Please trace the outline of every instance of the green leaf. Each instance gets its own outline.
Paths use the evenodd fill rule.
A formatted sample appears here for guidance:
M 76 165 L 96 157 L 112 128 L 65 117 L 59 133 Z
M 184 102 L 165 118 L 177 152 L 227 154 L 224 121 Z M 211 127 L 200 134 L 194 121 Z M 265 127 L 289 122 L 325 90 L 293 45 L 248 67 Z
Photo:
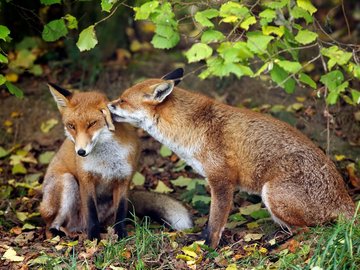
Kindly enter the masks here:
M 241 41 L 233 43 L 231 42 L 222 42 L 217 50 L 222 58 L 224 59 L 226 63 L 229 62 L 238 62 L 242 60 L 246 60 L 250 58 L 253 58 L 253 54 L 248 48 L 246 43 L 242 41 Z
M 139 186 L 143 186 L 145 182 L 145 177 L 139 172 L 135 172 L 134 177 L 133 175 L 132 181 L 135 185 Z
M 329 69 L 330 71 L 335 64 L 341 65 L 344 65 L 348 63 L 352 56 L 352 53 L 341 50 L 338 46 L 334 45 L 329 48 L 322 48 L 320 52 L 321 52 L 321 54 L 329 58 L 330 58 L 327 64 Z
M 102 11 L 110 12 L 113 6 L 118 0 L 101 0 L 101 7 Z
M 6 81 L 6 77 L 1 74 L 0 75 L 0 86 L 4 84 Z
M 216 30 L 206 30 L 208 31 L 204 31 L 201 37 L 201 42 L 204 43 L 208 44 L 214 42 L 220 42 L 224 40 L 225 36 L 220 32 Z
M 151 42 L 155 48 L 162 49 L 168 49 L 172 48 L 179 42 L 180 38 L 180 37 L 179 33 L 175 32 L 172 33 L 174 34 L 170 37 L 169 38 L 156 34 L 154 35 L 152 40 L 151 41 Z
M 276 18 L 276 11 L 271 9 L 266 9 L 260 13 L 259 12 L 260 19 L 261 17 L 260 23 L 262 26 L 266 25 L 271 22 Z
M 80 51 L 90 50 L 91 49 L 95 47 L 98 42 L 96 35 L 96 33 L 94 27 L 96 26 L 92 25 L 85 29 L 80 33 L 79 38 L 76 44 Z
M 147 20 L 152 13 L 156 10 L 159 5 L 159 1 L 151 1 L 145 3 L 139 7 L 135 7 L 134 9 L 135 13 L 135 20 Z
M 299 76 L 299 80 L 303 83 L 307 84 L 308 85 L 314 89 L 316 89 L 316 84 L 314 80 L 312 80 L 312 78 L 306 74 L 304 73 L 300 73 Z
M 276 64 L 274 64 L 274 65 L 270 72 L 271 79 L 279 85 L 279 86 L 284 88 L 287 93 L 293 93 L 295 89 L 295 80 L 289 77 L 289 73 Z
M 296 19 L 301 19 L 299 18 L 305 19 L 306 23 L 308 24 L 312 22 L 313 22 L 313 18 L 307 11 L 300 7 L 296 6 L 294 8 L 290 10 L 290 15 Z
M 246 66 L 239 64 L 234 64 L 234 66 L 231 71 L 233 73 L 239 78 L 243 76 L 248 76 L 252 77 L 254 74 L 252 70 L 247 66 Z
M 310 43 L 316 40 L 317 36 L 318 37 L 317 33 L 315 33 L 311 31 L 304 29 L 306 30 L 300 30 L 295 37 L 295 40 L 301 44 L 305 45 Z
M 247 219 L 243 217 L 240 213 L 237 213 L 230 215 L 229 218 L 230 221 L 246 221 Z
M 357 104 L 360 104 L 360 91 L 354 90 L 356 89 L 351 89 L 352 100 Z
M 9 28 L 3 25 L 0 25 L 0 39 L 5 40 L 3 41 L 7 41 L 8 37 L 9 39 L 10 30 L 8 29 Z
M 5 84 L 9 92 L 14 95 L 18 98 L 23 98 L 24 94 L 23 91 L 10 82 L 8 81 L 6 81 Z
M 245 215 L 250 215 L 252 213 L 261 209 L 261 203 L 256 203 L 258 204 L 252 204 L 244 207 L 240 207 L 239 210 L 240 214 Z
M 57 19 L 59 20 L 54 20 L 45 25 L 42 33 L 42 37 L 44 41 L 51 42 L 55 41 L 62 37 L 66 36 L 68 33 L 67 27 L 66 27 L 64 19 Z
M 189 64 L 190 63 L 199 61 L 207 58 L 211 56 L 213 52 L 212 48 L 210 47 L 206 44 L 200 43 L 195 43 L 185 54 L 185 55 L 188 59 Z
M 61 4 L 61 0 L 40 0 L 40 3 L 45 5 L 60 4 Z
M 336 70 L 331 72 L 330 72 L 321 76 L 320 81 L 321 82 L 331 91 L 336 91 L 337 87 L 343 82 L 344 78 L 344 76 L 342 72 L 338 70 Z
M 317 11 L 317 10 L 313 5 L 310 0 L 297 0 L 297 5 L 301 8 L 309 12 L 310 14 L 311 15 Z
M 27 172 L 27 171 L 23 164 L 21 163 L 17 163 L 19 164 L 15 164 L 12 169 L 12 174 L 26 174 Z
M 8 62 L 8 58 L 4 55 L 1 53 L 0 54 L 0 63 L 4 63 L 7 64 Z
M 270 216 L 269 212 L 265 209 L 260 209 L 256 211 L 255 211 L 250 214 L 251 217 L 255 219 L 261 219 L 270 217 Z
M 285 60 L 282 60 L 275 63 L 279 64 L 278 65 L 286 71 L 290 73 L 297 73 L 302 67 L 302 65 L 298 62 L 289 61 Z
M 45 152 L 41 154 L 40 153 L 39 159 L 39 163 L 44 164 L 49 164 L 52 159 L 55 156 L 55 152 L 53 151 L 47 151 Z
M 245 18 L 246 18 L 249 13 L 249 9 L 239 3 L 228 1 L 221 6 L 219 16 L 223 17 L 222 22 L 230 23 L 234 23 Z
M 1 146 L 0 147 L 0 158 L 6 157 L 6 156 L 10 154 L 10 151 L 6 150 Z
M 284 34 L 285 27 L 283 26 L 276 27 L 274 26 L 263 26 L 262 29 L 263 34 L 269 36 L 270 34 L 274 34 L 278 36 L 278 37 L 282 37 Z
M 198 11 L 195 15 L 195 20 L 204 27 L 214 27 L 214 24 L 209 20 L 216 17 L 219 15 L 219 11 L 215 9 L 209 9 L 202 11 Z
M 78 27 L 78 22 L 76 18 L 77 17 L 72 16 L 71 14 L 67 14 L 64 16 L 64 20 L 65 19 L 67 23 L 66 24 L 68 29 L 77 29 Z
M 40 65 L 36 64 L 37 65 L 33 65 L 29 70 L 29 72 L 36 76 L 38 76 L 42 75 L 43 71 L 42 67 Z
M 260 55 L 264 54 L 266 51 L 267 46 L 272 39 L 275 37 L 263 35 L 263 33 L 259 31 L 255 31 L 253 32 L 248 32 L 246 35 L 248 39 L 247 42 L 247 47 L 253 52 Z
M 171 183 L 175 186 L 183 187 L 187 187 L 192 181 L 192 179 L 191 178 L 187 178 L 182 176 L 179 176 L 178 178 L 174 180 L 170 180 Z
M 265 2 L 264 5 L 265 6 L 272 9 L 280 9 L 287 5 L 288 1 L 289 0 L 278 0 L 280 1 L 275 1 Z
M 211 197 L 210 196 L 202 195 L 196 195 L 194 196 L 193 196 L 192 200 L 192 204 L 196 204 L 198 202 L 202 202 L 206 204 L 210 204 L 211 200 Z
M 339 97 L 340 93 L 336 91 L 332 91 L 334 92 L 330 92 L 326 98 L 326 103 L 332 105 L 336 104 L 337 101 Z
M 167 147 L 164 145 L 162 145 L 160 149 L 160 155 L 163 157 L 167 157 L 172 155 L 172 151 Z
M 256 23 L 256 18 L 253 16 L 251 16 L 247 18 L 240 24 L 240 27 L 246 30 L 248 30 L 250 25 L 252 25 Z

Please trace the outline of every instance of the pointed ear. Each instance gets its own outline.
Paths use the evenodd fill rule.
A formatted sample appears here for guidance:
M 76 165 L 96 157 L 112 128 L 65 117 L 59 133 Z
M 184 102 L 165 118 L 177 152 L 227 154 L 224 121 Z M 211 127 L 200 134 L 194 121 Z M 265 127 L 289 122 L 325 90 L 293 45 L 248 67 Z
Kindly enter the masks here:
M 157 84 L 156 84 L 152 86 L 153 90 L 153 93 L 150 98 L 151 99 L 155 101 L 160 103 L 171 93 L 174 88 L 174 81 L 169 81 Z
M 172 80 L 174 81 L 174 85 L 176 85 L 181 82 L 182 79 L 184 74 L 184 70 L 183 68 L 179 68 L 167 74 L 162 77 L 163 80 Z
M 56 102 L 58 107 L 60 111 L 66 107 L 69 101 L 69 99 L 72 95 L 72 93 L 71 92 L 56 85 L 51 83 L 48 83 L 48 86 L 53 97 Z
M 109 130 L 111 131 L 115 131 L 115 127 L 112 120 L 110 111 L 109 110 L 106 105 L 105 106 L 101 111 L 105 118 L 105 120 Z

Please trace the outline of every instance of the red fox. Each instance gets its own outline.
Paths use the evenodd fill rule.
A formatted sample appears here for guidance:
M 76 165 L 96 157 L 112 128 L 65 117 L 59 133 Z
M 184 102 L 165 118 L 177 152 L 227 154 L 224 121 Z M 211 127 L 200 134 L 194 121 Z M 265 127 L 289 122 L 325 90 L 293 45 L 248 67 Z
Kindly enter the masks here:
M 124 221 L 127 215 L 129 185 L 137 166 L 139 154 L 139 142 L 134 128 L 125 123 L 113 123 L 109 111 L 106 106 L 109 101 L 103 94 L 96 92 L 72 93 L 53 84 L 48 85 L 61 113 L 67 138 L 49 165 L 43 182 L 43 197 L 40 207 L 40 213 L 46 224 L 46 234 L 48 238 L 55 234 L 64 234 L 71 235 L 76 232 L 86 231 L 89 239 L 100 238 L 100 225 L 107 224 L 111 221 L 119 238 L 126 236 L 126 231 Z M 179 202 L 164 195 L 159 195 L 144 191 L 134 191 L 129 194 L 135 208 L 135 213 L 143 215 L 154 214 L 175 229 L 184 229 L 192 227 L 191 216 L 185 207 Z
M 290 125 L 266 115 L 246 109 L 241 109 L 222 104 L 205 96 L 174 87 L 182 78 L 184 70 L 178 69 L 160 79 L 150 79 L 129 88 L 117 99 L 108 104 L 115 122 L 127 122 L 142 128 L 159 141 L 168 147 L 195 169 L 198 173 L 207 178 L 211 191 L 211 204 L 208 224 L 203 233 L 207 244 L 214 248 L 218 245 L 232 205 L 233 193 L 236 186 L 249 193 L 260 194 L 273 219 L 282 226 L 309 226 L 324 223 L 335 219 L 341 214 L 350 219 L 354 213 L 355 206 L 345 187 L 344 182 L 332 161 L 304 135 Z

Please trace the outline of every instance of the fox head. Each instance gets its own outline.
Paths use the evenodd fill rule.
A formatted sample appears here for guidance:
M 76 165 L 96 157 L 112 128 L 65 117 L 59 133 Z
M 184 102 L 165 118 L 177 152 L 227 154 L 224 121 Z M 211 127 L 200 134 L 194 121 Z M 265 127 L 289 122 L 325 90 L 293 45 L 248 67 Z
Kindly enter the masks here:
M 56 102 L 61 115 L 65 130 L 65 134 L 75 145 L 75 150 L 77 154 L 83 157 L 89 155 L 94 148 L 99 139 L 103 136 L 109 135 L 115 130 L 110 113 L 106 105 L 108 102 L 107 98 L 102 93 L 94 92 L 72 93 L 69 91 L 53 84 L 49 83 L 49 89 Z
M 181 80 L 183 76 L 183 69 L 179 68 L 159 79 L 149 79 L 135 85 L 128 89 L 117 99 L 109 103 L 108 107 L 112 114 L 113 120 L 117 122 L 127 122 L 135 125 L 140 126 L 148 119 L 151 119 L 154 115 L 154 108 L 162 103 L 170 95 L 174 88 Z

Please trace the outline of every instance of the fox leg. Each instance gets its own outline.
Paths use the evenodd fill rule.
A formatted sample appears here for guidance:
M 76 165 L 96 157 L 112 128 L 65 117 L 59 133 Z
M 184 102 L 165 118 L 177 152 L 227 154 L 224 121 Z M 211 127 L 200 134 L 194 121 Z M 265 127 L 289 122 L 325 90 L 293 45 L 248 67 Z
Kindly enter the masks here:
M 303 189 L 299 184 L 288 181 L 272 181 L 267 183 L 263 186 L 261 195 L 264 203 L 276 223 L 280 224 L 281 227 L 286 227 L 291 233 L 290 225 L 301 226 L 305 226 L 314 225 L 316 222 L 316 215 L 312 208 L 317 208 L 315 205 L 310 207 L 311 200 Z
M 43 193 L 43 199 L 40 206 L 40 212 L 46 223 L 46 237 L 50 238 L 56 235 L 64 236 L 66 234 L 60 230 L 60 227 L 71 218 L 74 210 L 78 208 L 76 198 L 79 191 L 78 185 L 75 178 L 72 174 L 66 173 L 60 176 L 54 175 L 49 177 L 60 179 L 52 179 L 48 178 L 49 182 L 45 187 Z M 55 183 L 54 185 L 50 185 L 50 183 Z M 55 185 L 61 183 L 61 185 Z
M 113 190 L 113 203 L 115 211 L 115 226 L 114 224 L 115 233 L 118 235 L 119 239 L 127 236 L 125 221 L 127 215 L 128 205 L 128 192 L 129 188 L 130 180 L 126 179 L 127 180 L 120 180 L 115 182 Z
M 233 200 L 234 186 L 231 181 L 219 181 L 217 177 L 217 179 L 213 179 L 209 178 L 209 182 L 211 190 L 211 199 L 210 212 L 208 224 L 203 234 L 205 238 L 205 244 L 206 244 L 215 249 L 221 238 L 222 232 L 224 228 L 228 218 L 232 205 Z
M 83 213 L 82 214 L 86 225 L 88 238 L 92 240 L 95 239 L 100 239 L 100 224 L 98 216 L 97 207 L 97 203 L 96 192 L 94 182 L 89 179 L 91 181 L 83 181 L 80 185 L 80 195 Z

